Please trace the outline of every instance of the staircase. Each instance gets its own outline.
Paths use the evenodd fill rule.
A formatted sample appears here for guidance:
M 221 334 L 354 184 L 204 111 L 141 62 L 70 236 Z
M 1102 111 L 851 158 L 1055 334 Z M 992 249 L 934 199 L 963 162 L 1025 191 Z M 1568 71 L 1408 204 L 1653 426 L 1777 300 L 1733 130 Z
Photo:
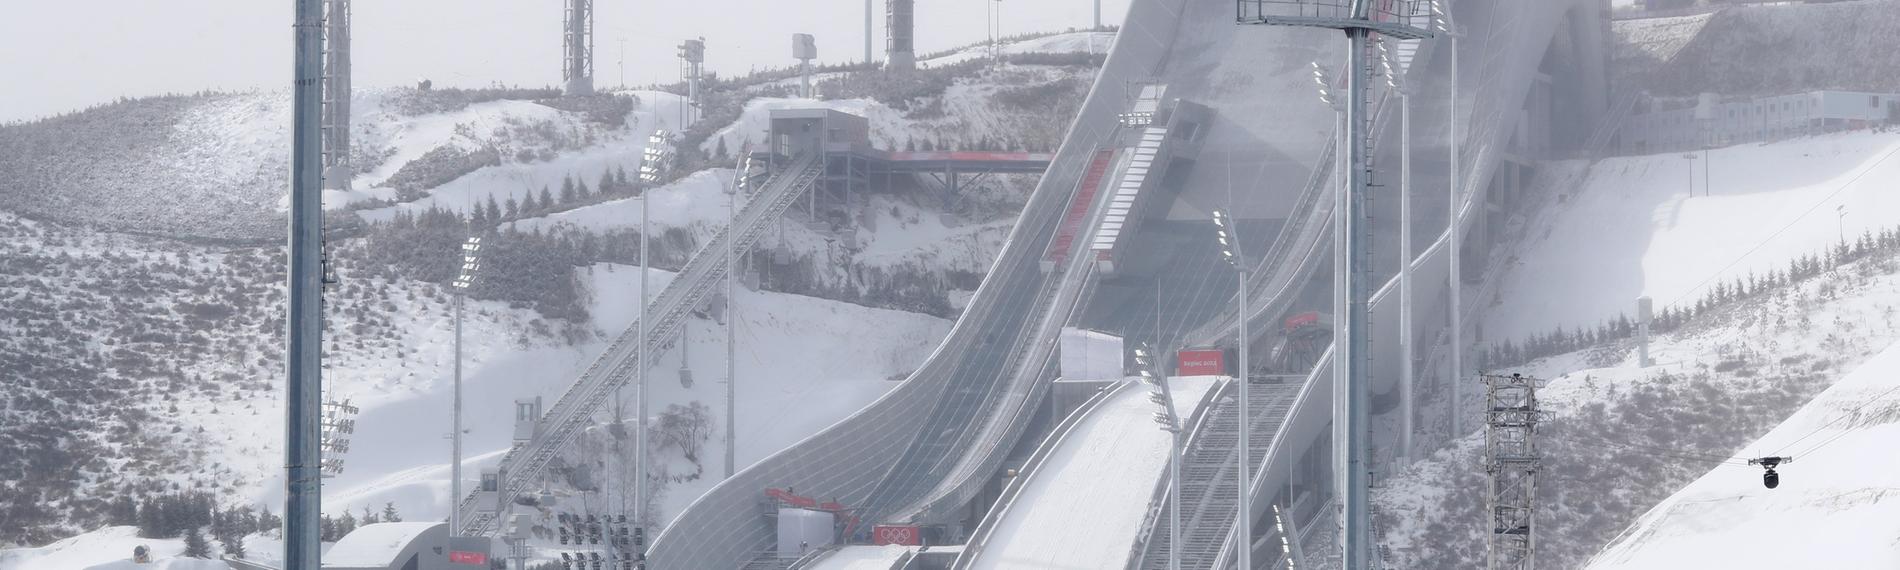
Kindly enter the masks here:
M 1227 394 L 1215 406 L 1208 421 L 1190 444 L 1182 460 L 1181 508 L 1182 522 L 1181 569 L 1211 569 L 1232 531 L 1237 511 L 1237 477 L 1235 470 L 1238 441 L 1238 398 Z M 1249 387 L 1250 411 L 1254 417 L 1251 423 L 1250 458 L 1252 465 L 1260 465 L 1273 437 L 1290 411 L 1299 386 L 1291 384 L 1255 384 Z M 1144 556 L 1134 568 L 1149 570 L 1167 570 L 1170 551 L 1176 546 L 1169 542 L 1168 521 L 1164 519 L 1155 524 Z
M 728 252 L 748 250 L 796 199 L 810 190 L 824 171 L 823 155 L 814 153 L 793 158 L 790 167 L 769 179 L 738 215 L 732 226 L 720 229 L 711 240 L 701 246 L 673 280 L 649 305 L 648 314 L 653 320 L 642 340 L 640 323 L 635 322 L 622 332 L 540 419 L 536 438 L 507 452 L 499 464 L 501 476 L 498 505 L 509 505 L 538 481 L 552 459 L 590 422 L 593 416 L 612 395 L 616 387 L 635 377 L 639 368 L 640 343 L 644 342 L 650 353 L 659 353 L 679 330 L 685 318 L 726 275 Z M 497 511 L 479 508 L 476 492 L 463 499 L 458 507 L 463 523 L 462 533 L 468 536 L 491 536 L 498 532 Z

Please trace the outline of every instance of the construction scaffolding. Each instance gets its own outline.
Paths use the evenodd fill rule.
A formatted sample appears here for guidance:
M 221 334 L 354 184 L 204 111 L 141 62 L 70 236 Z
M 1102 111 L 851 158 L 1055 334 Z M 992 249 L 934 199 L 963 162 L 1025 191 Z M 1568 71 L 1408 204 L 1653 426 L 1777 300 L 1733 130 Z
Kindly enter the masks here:
M 1503 375 L 1482 375 L 1486 385 L 1486 441 L 1484 465 L 1489 476 L 1488 507 L 1493 524 L 1487 540 L 1488 570 L 1529 570 L 1535 568 L 1535 512 L 1537 475 L 1542 463 L 1536 442 L 1537 426 L 1543 418 L 1536 395 L 1539 380 L 1519 374 Z

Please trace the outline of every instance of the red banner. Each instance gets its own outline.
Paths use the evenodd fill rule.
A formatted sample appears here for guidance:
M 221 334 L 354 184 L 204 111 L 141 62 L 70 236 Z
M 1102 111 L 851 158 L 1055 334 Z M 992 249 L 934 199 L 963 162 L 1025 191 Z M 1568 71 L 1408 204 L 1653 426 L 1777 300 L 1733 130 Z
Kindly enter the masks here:
M 1199 376 L 1222 375 L 1226 374 L 1226 370 L 1223 352 L 1218 350 L 1183 350 L 1178 353 L 1177 374 L 1184 376 Z
M 488 562 L 488 554 L 480 552 L 454 551 L 449 551 L 449 562 L 458 564 L 486 565 Z
M 893 545 L 916 546 L 921 544 L 920 527 L 912 525 L 876 525 L 873 530 L 873 541 L 875 545 Z

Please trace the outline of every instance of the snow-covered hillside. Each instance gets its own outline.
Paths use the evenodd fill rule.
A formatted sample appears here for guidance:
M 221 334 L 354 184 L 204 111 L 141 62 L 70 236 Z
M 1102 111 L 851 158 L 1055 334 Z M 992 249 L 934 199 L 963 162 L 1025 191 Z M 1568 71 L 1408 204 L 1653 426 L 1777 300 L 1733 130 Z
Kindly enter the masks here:
M 1649 295 L 1659 308 L 1694 302 L 1716 284 L 1782 268 L 1792 259 L 1824 250 L 1840 241 L 1900 224 L 1900 170 L 1900 132 L 1855 132 L 1717 149 L 1703 155 L 1668 154 L 1604 159 L 1586 170 L 1576 163 L 1551 168 L 1550 191 L 1574 190 L 1528 223 L 1527 242 L 1511 252 L 1495 297 L 1485 299 L 1484 335 L 1499 342 L 1563 327 L 1591 327 L 1624 314 L 1633 315 L 1636 298 Z
M 1523 348 L 1513 353 L 1575 351 L 1492 371 L 1520 372 L 1551 380 L 1541 395 L 1554 417 L 1539 430 L 1545 465 L 1539 487 L 1539 533 L 1564 539 L 1540 541 L 1540 565 L 1576 568 L 1642 513 L 1725 458 L 1756 452 L 1747 446 L 1834 381 L 1900 338 L 1893 312 L 1900 307 L 1900 211 L 1887 187 L 1900 179 L 1900 167 L 1887 160 L 1900 149 L 1900 137 L 1888 133 L 1849 133 L 1794 141 L 1714 150 L 1712 196 L 1698 167 L 1691 197 L 1688 160 L 1676 155 L 1621 158 L 1550 168 L 1544 191 L 1549 208 L 1518 223 L 1528 237 L 1501 255 L 1505 271 L 1483 310 L 1486 340 Z M 1376 497 L 1387 544 L 1407 568 L 1458 569 L 1481 564 L 1484 474 L 1479 465 L 1483 434 L 1469 432 L 1411 467 L 1382 479 Z M 1639 368 L 1627 321 L 1637 296 L 1651 294 L 1666 317 L 1652 347 L 1657 366 Z M 1717 472 L 1759 485 L 1759 473 L 1719 467 Z
M 1838 568 L 1900 568 L 1900 502 L 1887 500 L 1900 484 L 1900 454 L 1893 453 L 1893 442 L 1900 438 L 1900 349 L 1897 343 L 1864 363 L 1761 438 L 1740 449 L 1737 458 L 1792 454 L 1796 461 L 1778 469 L 1782 479 L 1776 490 L 1763 487 L 1758 466 L 1718 466 L 1650 511 L 1587 567 L 1599 570 L 1674 569 L 1700 567 L 1745 570 L 1803 567 Z

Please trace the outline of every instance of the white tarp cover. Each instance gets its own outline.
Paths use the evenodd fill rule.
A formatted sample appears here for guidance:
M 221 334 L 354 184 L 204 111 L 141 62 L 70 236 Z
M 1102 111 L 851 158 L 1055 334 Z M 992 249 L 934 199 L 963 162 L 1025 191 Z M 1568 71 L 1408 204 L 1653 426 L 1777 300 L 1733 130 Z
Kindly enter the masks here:
M 780 556 L 798 556 L 811 549 L 815 549 L 830 545 L 833 537 L 834 515 L 827 512 L 793 508 L 781 508 L 778 512 L 777 523 L 777 551 Z
M 1060 355 L 1061 377 L 1068 380 L 1116 380 L 1124 378 L 1124 352 L 1123 339 L 1114 335 L 1065 326 L 1060 335 Z

